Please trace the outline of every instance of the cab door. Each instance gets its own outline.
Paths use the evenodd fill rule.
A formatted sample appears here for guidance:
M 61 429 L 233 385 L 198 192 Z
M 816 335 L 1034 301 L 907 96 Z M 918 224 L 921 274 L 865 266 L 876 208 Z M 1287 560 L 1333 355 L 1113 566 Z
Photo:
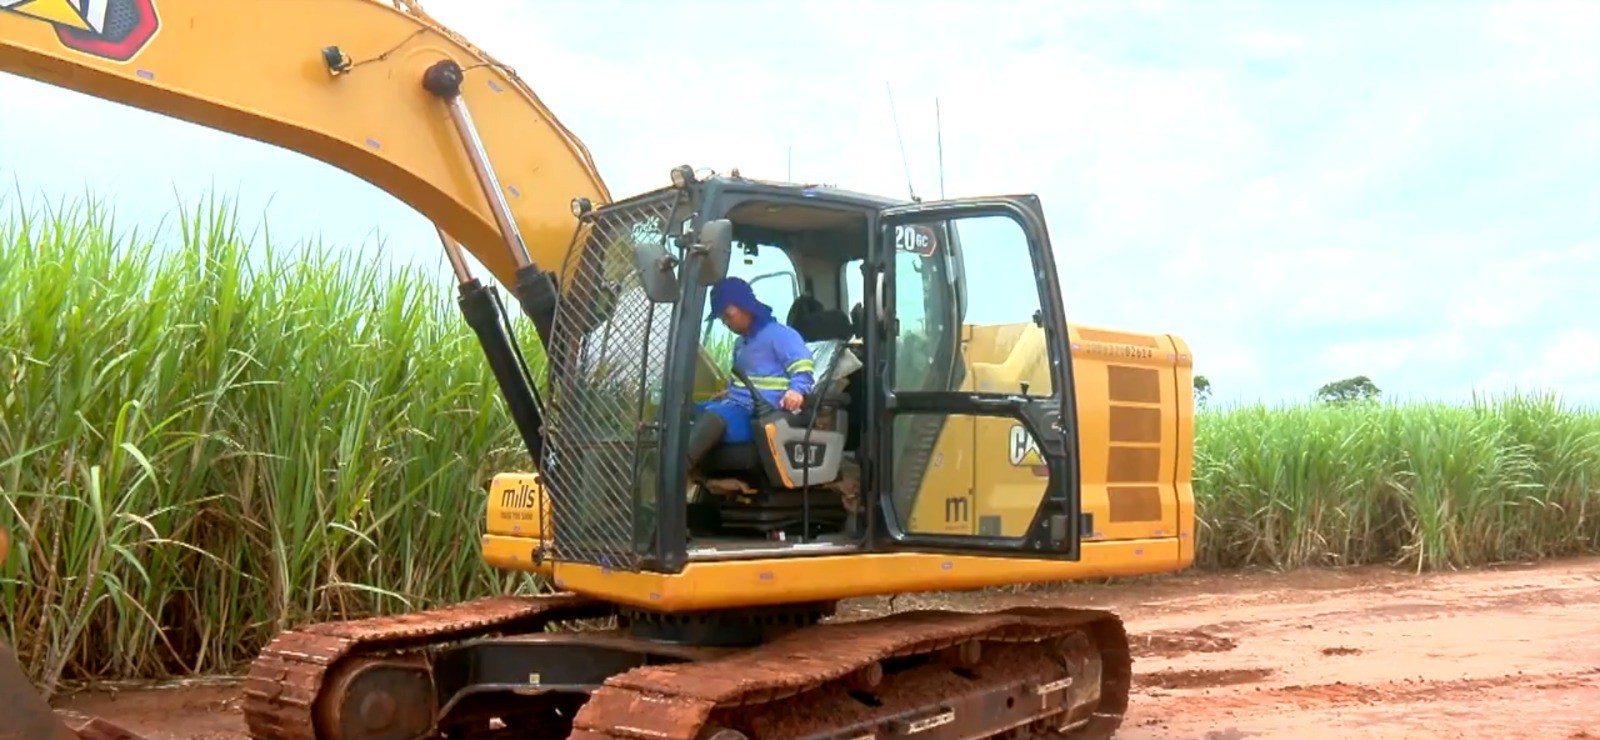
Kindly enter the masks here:
M 1078 560 L 1081 530 L 1078 445 L 1071 356 L 1054 260 L 1038 198 L 997 196 L 898 206 L 881 210 L 871 249 L 874 285 L 866 310 L 878 320 L 872 400 L 875 433 L 874 498 L 885 522 L 874 548 Z

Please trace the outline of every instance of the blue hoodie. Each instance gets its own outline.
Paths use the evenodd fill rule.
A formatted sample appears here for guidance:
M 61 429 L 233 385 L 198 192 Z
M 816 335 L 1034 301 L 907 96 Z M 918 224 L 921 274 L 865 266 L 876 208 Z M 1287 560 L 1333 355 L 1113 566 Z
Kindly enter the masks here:
M 812 389 L 814 382 L 814 358 L 802 337 L 793 329 L 774 319 L 771 308 L 757 300 L 750 285 L 740 278 L 726 278 L 712 287 L 711 298 L 713 315 L 719 315 L 731 304 L 751 314 L 753 320 L 747 333 L 736 338 L 733 351 L 733 365 L 745 373 L 758 392 L 775 408 L 785 391 L 792 390 L 804 395 Z M 739 378 L 732 377 L 725 397 L 698 404 L 698 410 L 713 410 L 727 422 L 722 441 L 726 443 L 742 443 L 752 440 L 751 424 L 754 405 L 749 393 Z

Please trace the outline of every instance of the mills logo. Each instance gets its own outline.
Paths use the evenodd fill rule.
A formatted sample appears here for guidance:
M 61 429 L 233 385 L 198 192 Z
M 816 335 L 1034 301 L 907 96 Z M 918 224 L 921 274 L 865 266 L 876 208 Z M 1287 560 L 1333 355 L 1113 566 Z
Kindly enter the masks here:
M 0 10 L 47 22 L 53 26 L 61 43 L 72 50 L 118 62 L 128 62 L 153 39 L 160 25 L 153 0 L 0 0 Z
M 506 509 L 530 509 L 540 502 L 535 490 L 526 482 L 520 482 L 516 488 L 508 487 L 501 491 L 501 508 Z

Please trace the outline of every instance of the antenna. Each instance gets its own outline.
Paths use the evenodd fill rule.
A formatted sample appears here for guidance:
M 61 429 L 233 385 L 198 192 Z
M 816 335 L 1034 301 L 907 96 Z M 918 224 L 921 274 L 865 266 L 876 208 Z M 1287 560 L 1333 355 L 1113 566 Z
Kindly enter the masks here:
M 898 120 L 897 110 L 894 101 L 890 84 L 886 80 L 886 89 L 888 96 L 895 129 L 906 177 L 907 185 L 911 200 L 920 203 L 920 199 L 916 196 L 909 170 L 909 161 L 906 154 L 903 138 Z
M 787 170 L 786 175 L 786 181 L 790 182 L 794 182 L 792 174 L 792 145 L 789 145 L 788 150 Z
M 940 194 L 940 200 L 945 200 L 944 165 L 944 161 L 942 143 L 942 124 L 939 98 L 935 97 L 936 126 L 936 136 L 938 152 L 938 163 Z

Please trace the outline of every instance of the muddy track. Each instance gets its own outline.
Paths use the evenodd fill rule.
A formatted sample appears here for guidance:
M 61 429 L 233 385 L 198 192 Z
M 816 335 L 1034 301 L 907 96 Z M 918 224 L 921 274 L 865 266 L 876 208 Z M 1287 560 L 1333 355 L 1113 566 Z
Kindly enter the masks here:
M 1040 591 L 925 595 L 895 599 L 894 612 L 914 609 L 997 610 L 1020 606 L 1063 606 L 1113 610 L 1123 617 L 1132 657 L 1132 698 L 1117 738 L 1124 740 L 1221 740 L 1225 738 L 1434 738 L 1481 737 L 1568 740 L 1600 737 L 1600 583 L 1600 558 L 1553 562 L 1535 567 L 1419 576 L 1381 569 L 1242 575 L 1184 574 L 1117 586 L 1083 585 Z M 69 705 L 149 733 L 150 740 L 245 740 L 239 685 L 77 697 Z M 888 599 L 864 599 L 841 606 L 842 622 L 888 613 Z
M 1116 617 L 1093 611 L 1062 609 L 1049 611 L 1020 608 L 998 613 L 921 612 L 892 615 L 881 620 L 832 623 L 789 635 L 772 643 L 711 662 L 645 667 L 614 677 L 594 694 L 575 717 L 573 740 L 696 740 L 708 726 L 739 730 L 755 737 L 801 737 L 849 726 L 869 736 L 882 724 L 929 705 L 960 704 L 964 693 L 970 699 L 952 715 L 957 723 L 971 716 L 1024 726 L 1076 704 L 1068 698 L 1085 689 L 1104 700 L 1092 722 L 1079 737 L 1109 738 L 1122 719 L 1130 673 L 1123 626 Z M 889 660 L 930 656 L 959 664 L 960 673 L 932 665 L 885 677 Z M 1105 664 L 1093 672 L 1100 687 L 1067 686 L 1094 654 L 1104 655 Z M 864 671 L 879 676 L 874 687 L 859 686 Z M 965 661 L 955 655 L 968 646 L 981 649 Z M 873 696 L 869 704 L 851 698 L 852 690 Z M 1023 682 L 1014 688 L 1000 681 L 1012 674 Z M 1069 673 L 1067 666 L 1076 654 L 1078 664 Z M 946 737 L 944 728 L 928 736 Z
M 315 710 L 319 691 L 339 685 L 341 665 L 355 665 L 351 659 L 370 653 L 403 652 L 409 648 L 460 641 L 499 632 L 538 632 L 551 622 L 597 616 L 610 610 L 580 595 L 488 598 L 430 611 L 361 620 L 321 623 L 282 633 L 273 640 L 251 666 L 242 687 L 244 720 L 252 735 L 275 740 L 314 740 L 329 733 L 330 717 Z

